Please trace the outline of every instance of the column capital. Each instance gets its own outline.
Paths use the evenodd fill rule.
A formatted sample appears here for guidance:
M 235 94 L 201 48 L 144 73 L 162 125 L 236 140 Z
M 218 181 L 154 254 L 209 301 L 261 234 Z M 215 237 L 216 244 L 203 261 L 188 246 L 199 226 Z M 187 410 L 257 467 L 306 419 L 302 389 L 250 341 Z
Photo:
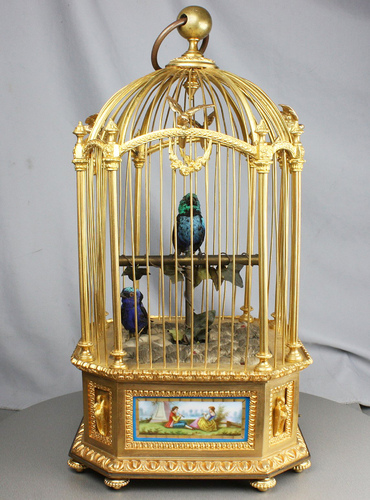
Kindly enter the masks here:
M 122 149 L 120 145 L 113 141 L 109 141 L 105 146 L 103 150 L 103 166 L 106 170 L 113 171 L 118 170 L 120 166 L 121 162 L 121 156 Z
M 253 160 L 251 163 L 251 167 L 256 169 L 259 175 L 260 174 L 268 174 L 270 171 L 272 160 Z
M 75 157 L 72 161 L 72 162 L 75 166 L 75 170 L 78 171 L 85 171 L 87 170 L 88 160 L 85 158 L 77 158 Z
M 305 162 L 305 160 L 297 159 L 293 159 L 289 161 L 289 168 L 291 173 L 296 172 L 300 172 L 303 170 L 303 166 Z
M 120 165 L 121 161 L 120 157 L 113 157 L 111 158 L 104 158 L 103 161 L 103 168 L 104 168 L 109 171 L 115 171 L 119 170 Z
M 271 144 L 266 142 L 266 136 L 269 131 L 263 119 L 257 126 L 255 131 L 258 136 L 258 141 L 256 147 L 256 154 L 251 160 L 251 166 L 257 169 L 258 174 L 264 174 L 269 173 L 273 160 L 273 148 Z

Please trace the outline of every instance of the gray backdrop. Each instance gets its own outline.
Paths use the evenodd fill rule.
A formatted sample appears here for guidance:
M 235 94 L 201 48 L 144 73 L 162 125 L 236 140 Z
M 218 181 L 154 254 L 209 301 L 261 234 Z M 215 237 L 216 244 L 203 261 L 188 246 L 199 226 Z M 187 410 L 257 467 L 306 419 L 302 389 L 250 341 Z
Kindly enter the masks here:
M 78 390 L 82 376 L 68 361 L 80 335 L 79 319 L 75 181 L 75 172 L 71 160 L 75 138 L 71 133 L 79 121 L 98 111 L 112 94 L 131 81 L 152 71 L 150 53 L 155 38 L 188 3 L 183 1 L 149 0 L 17 0 L 2 3 L 0 21 L 1 101 L 0 284 L 0 407 L 23 408 L 51 397 Z M 303 209 L 300 335 L 314 359 L 314 365 L 303 372 L 301 390 L 342 402 L 359 402 L 370 405 L 369 282 L 369 180 L 368 141 L 369 91 L 370 4 L 369 0 L 243 0 L 215 1 L 199 0 L 199 4 L 211 12 L 213 24 L 207 56 L 215 60 L 221 68 L 236 73 L 260 86 L 277 103 L 289 104 L 295 109 L 306 128 L 302 140 L 306 150 L 306 163 L 303 174 Z M 186 42 L 173 32 L 160 48 L 159 63 L 163 65 L 186 50 Z

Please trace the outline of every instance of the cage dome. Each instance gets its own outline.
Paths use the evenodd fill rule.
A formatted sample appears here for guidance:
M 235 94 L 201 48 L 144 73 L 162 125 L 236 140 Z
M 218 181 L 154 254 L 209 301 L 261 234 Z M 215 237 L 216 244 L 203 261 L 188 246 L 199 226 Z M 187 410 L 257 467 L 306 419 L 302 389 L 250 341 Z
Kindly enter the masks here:
M 207 232 L 205 254 L 213 257 L 205 263 L 222 267 L 234 260 L 234 266 L 248 261 L 241 254 L 252 255 L 256 249 L 263 282 L 271 281 L 272 268 L 284 299 L 273 297 L 273 313 L 285 331 L 288 323 L 287 286 L 287 261 L 289 248 L 287 224 L 289 217 L 287 201 L 291 176 L 298 179 L 303 162 L 304 151 L 299 138 L 303 130 L 293 109 L 285 105 L 279 109 L 260 88 L 248 81 L 218 68 L 214 62 L 204 57 L 191 39 L 189 50 L 166 66 L 124 87 L 107 102 L 97 116 L 88 117 L 85 127 L 80 123 L 75 132 L 79 138 L 78 150 L 90 167 L 90 179 L 94 179 L 89 192 L 88 225 L 96 240 L 94 251 L 84 257 L 92 283 L 97 266 L 105 261 L 105 235 L 103 218 L 97 211 L 106 195 L 106 171 L 119 171 L 119 181 L 115 180 L 110 192 L 116 198 L 110 206 L 117 221 L 111 248 L 121 257 L 112 256 L 112 265 L 125 264 L 136 270 L 137 266 L 160 265 L 162 276 L 174 243 L 172 236 L 177 210 L 177 203 L 186 191 L 197 192 L 200 178 L 205 187 L 203 198 Z M 105 286 L 89 295 L 99 295 L 102 299 L 85 307 L 85 314 L 90 309 L 90 318 L 85 325 L 105 325 Z M 259 182 L 259 197 L 266 197 L 261 203 L 260 221 L 264 226 L 261 254 L 254 239 L 257 173 L 261 174 Z M 294 251 L 299 238 L 299 180 L 294 182 Z M 251 260 L 247 266 L 245 300 L 242 319 L 248 321 L 252 286 Z M 119 280 L 116 275 L 113 299 L 117 312 L 117 337 L 120 327 Z M 161 291 L 158 316 L 172 315 Z M 291 287 L 291 294 L 298 293 L 298 254 L 291 278 L 297 280 Z M 272 170 L 272 199 L 267 202 L 267 175 Z M 235 316 L 235 302 L 227 309 L 222 298 L 222 315 Z M 265 297 L 265 322 L 260 313 L 261 326 L 266 330 L 268 325 L 266 317 L 268 297 Z M 297 336 L 295 332 L 292 344 L 295 356 L 299 358 Z M 269 244 L 267 230 L 268 223 L 271 227 Z M 271 264 L 271 256 L 275 251 L 275 264 Z M 260 367 L 270 369 L 265 360 Z M 276 164 L 282 168 L 279 176 Z M 123 246 L 121 252 L 114 245 Z M 291 303 L 298 304 L 296 296 Z M 89 132 L 88 140 L 82 139 Z

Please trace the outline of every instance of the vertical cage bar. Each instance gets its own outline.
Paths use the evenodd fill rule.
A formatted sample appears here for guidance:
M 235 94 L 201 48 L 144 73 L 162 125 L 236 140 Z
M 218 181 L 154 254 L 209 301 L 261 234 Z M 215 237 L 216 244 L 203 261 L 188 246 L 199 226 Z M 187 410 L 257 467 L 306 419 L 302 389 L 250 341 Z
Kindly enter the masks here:
M 248 160 L 248 205 L 247 240 L 247 254 L 251 257 L 253 251 L 255 216 L 257 175 L 256 168 L 251 168 Z M 252 309 L 250 305 L 251 301 L 252 271 L 251 261 L 249 260 L 245 273 L 245 286 L 244 305 L 240 308 L 244 313 L 239 317 L 239 322 L 245 322 L 249 323 L 253 321 L 251 314 Z
M 190 316 L 191 340 L 191 350 L 190 365 L 192 370 L 194 362 L 194 289 L 193 285 L 194 281 L 194 226 L 193 203 L 193 174 L 189 174 L 189 178 L 190 206 L 190 243 L 191 263 L 190 268 L 191 269 L 187 268 L 186 273 L 186 280 L 187 288 L 190 287 L 190 294 L 188 289 L 187 292 L 186 303 L 186 321 L 189 326 L 189 314 Z M 191 154 L 191 144 L 190 146 L 190 156 Z
M 282 170 L 281 175 L 282 182 L 280 204 L 280 218 L 279 222 L 280 226 L 279 230 L 280 244 L 280 274 L 281 278 L 280 293 L 280 311 L 277 316 L 278 324 L 280 327 L 282 335 L 282 344 L 281 348 L 282 350 L 281 361 L 283 365 L 285 362 L 285 346 L 287 338 L 288 320 L 288 275 L 289 271 L 288 267 L 289 261 L 289 254 L 288 250 L 289 242 L 289 198 L 290 194 L 289 183 L 290 178 L 287 163 L 286 152 L 282 152 L 281 165 Z
M 230 190 L 229 183 L 229 149 L 227 149 L 226 154 L 226 162 L 225 175 L 226 179 L 225 183 L 226 189 L 226 200 L 224 210 L 222 206 L 221 208 L 225 211 L 225 218 L 226 222 L 225 227 L 225 250 L 226 254 L 229 254 L 229 233 L 228 229 L 229 225 L 229 188 Z M 226 297 L 227 291 L 227 286 L 226 281 L 224 281 L 223 290 L 222 316 L 223 320 L 225 316 Z
M 107 355 L 106 322 L 106 237 L 106 214 L 107 192 L 106 173 L 105 169 L 101 168 L 101 154 L 98 150 L 95 158 L 96 164 L 97 188 L 97 208 L 98 206 L 97 217 L 98 232 L 97 253 L 98 283 L 98 324 L 99 334 L 103 336 L 103 351 L 105 355 L 104 361 L 107 365 Z
M 127 229 L 129 225 L 127 223 L 128 201 L 128 180 L 130 164 L 130 155 L 127 155 L 126 167 L 125 186 L 125 200 L 123 212 L 124 212 L 123 217 L 123 254 L 127 254 L 126 253 Z M 123 288 L 125 285 L 125 277 L 124 275 L 122 280 Z M 122 183 L 122 178 L 121 181 Z
M 132 179 L 131 166 L 128 162 L 129 174 L 128 178 L 129 186 L 130 208 L 130 218 L 131 240 L 132 263 L 133 275 L 134 301 L 134 312 L 135 334 L 136 358 L 136 367 L 139 368 L 139 337 L 138 318 L 137 297 L 138 281 L 135 274 L 136 264 L 136 251 L 135 244 L 136 246 L 135 235 L 135 215 L 136 215 L 133 211 L 133 200 Z M 129 155 L 131 158 L 131 151 Z
M 241 189 L 242 161 L 242 156 L 239 152 L 238 171 L 238 177 L 237 202 L 237 248 L 236 252 L 239 253 L 240 243 L 240 222 L 241 216 L 240 218 L 241 204 Z
M 145 154 L 145 207 L 146 229 L 146 256 L 147 278 L 147 302 L 148 324 L 148 333 L 149 355 L 149 360 L 150 370 L 153 366 L 152 343 L 151 318 L 150 303 L 150 277 L 149 266 L 150 244 L 150 180 L 149 173 L 151 169 L 151 154 L 149 157 L 149 165 L 148 163 L 147 154 Z
M 210 223 L 209 216 L 209 164 L 206 165 L 205 172 L 205 236 L 205 244 L 206 266 L 206 273 L 207 278 L 205 281 L 205 299 L 206 321 L 206 327 L 204 359 L 204 368 L 207 369 L 208 355 L 209 333 L 208 331 L 209 325 L 209 320 L 208 316 L 209 312 L 209 275 L 208 277 L 209 269 L 209 242 L 208 238 L 209 234 L 209 227 Z
M 219 176 L 218 167 L 218 162 L 219 148 L 217 145 L 216 151 L 215 168 L 213 182 L 213 220 L 212 243 L 212 252 L 215 256 L 216 252 L 216 230 L 217 226 L 216 222 L 217 218 L 216 214 L 217 198 L 218 174 Z M 214 310 L 215 292 L 215 287 L 212 287 L 211 294 L 211 309 Z
M 300 345 L 298 337 L 298 319 L 299 297 L 300 267 L 300 250 L 301 228 L 301 170 L 291 169 L 292 193 L 292 223 L 291 246 L 291 261 L 290 302 L 289 319 L 290 337 L 288 346 L 289 351 L 285 360 L 289 362 L 297 362 L 303 359 L 302 355 L 299 350 Z
M 264 372 L 272 369 L 268 361 L 270 356 L 268 348 L 268 260 L 267 210 L 268 196 L 268 171 L 261 169 L 258 173 L 258 237 L 259 259 L 259 311 L 260 333 L 260 350 L 257 356 L 260 360 L 255 370 Z
M 91 336 L 91 340 L 96 350 L 96 358 L 99 359 L 100 350 L 99 347 L 97 331 L 97 298 L 96 294 L 98 289 L 97 284 L 97 273 L 96 250 L 96 238 L 97 234 L 96 229 L 95 205 L 94 178 L 94 153 L 92 153 L 89 159 L 87 171 L 87 235 L 88 267 L 88 278 L 89 300 L 90 305 L 89 310 L 89 319 Z
M 160 171 L 160 192 L 159 194 L 160 198 L 159 202 L 160 206 L 160 256 L 161 260 L 160 275 L 160 294 L 157 301 L 161 302 L 162 318 L 162 327 L 163 349 L 163 368 L 166 369 L 166 339 L 165 316 L 165 299 L 164 268 L 163 238 L 163 149 L 162 140 L 160 140 L 160 163 L 159 167 Z
M 257 174 L 256 168 L 251 168 L 249 157 L 248 158 L 248 169 L 247 173 L 248 177 L 248 214 L 247 237 L 247 253 L 249 257 L 253 254 L 254 239 L 255 214 L 256 200 Z M 247 332 L 245 356 L 245 372 L 248 368 L 249 338 L 250 340 L 250 325 L 253 320 L 251 312 L 252 270 L 251 259 L 250 257 L 246 267 L 245 284 L 245 289 L 244 306 L 240 308 L 243 312 L 243 315 L 238 320 L 242 322 L 247 322 Z
M 108 171 L 109 214 L 110 236 L 111 265 L 112 283 L 113 326 L 114 344 L 114 349 L 111 353 L 114 358 L 114 367 L 125 367 L 123 360 L 125 353 L 123 349 L 121 319 L 120 288 L 119 271 L 119 244 L 117 204 L 117 170 L 120 166 L 117 160 L 107 167 Z
M 231 321 L 231 341 L 230 364 L 230 370 L 233 370 L 234 349 L 235 323 L 235 298 L 236 294 L 235 275 L 236 270 L 235 269 L 236 240 L 236 231 L 235 227 L 237 222 L 236 205 L 236 179 L 235 152 L 233 149 L 232 160 L 233 158 L 232 167 L 232 198 L 233 202 L 232 207 L 232 251 L 233 273 L 232 280 L 232 298 Z
M 277 369 L 278 359 L 278 337 L 280 317 L 280 306 L 279 302 L 280 298 L 280 286 L 281 282 L 280 267 L 280 235 L 278 221 L 278 202 L 277 161 L 275 155 L 274 159 L 272 175 L 272 193 L 273 201 L 272 199 L 273 206 L 272 219 L 272 223 L 275 229 L 275 264 L 276 268 L 275 273 L 276 273 L 275 282 L 275 316 L 272 316 L 276 319 L 273 323 L 274 327 L 274 368 Z M 272 241 L 271 246 L 272 248 Z
M 175 274 L 174 278 L 175 282 L 175 322 L 176 344 L 176 359 L 177 369 L 181 368 L 180 367 L 179 329 L 178 314 L 178 299 L 179 301 L 178 292 L 178 251 L 177 228 L 177 217 L 176 213 L 177 209 L 177 200 L 176 191 L 177 187 L 176 182 L 176 172 L 174 169 L 172 172 L 172 186 L 173 204 L 172 208 L 173 216 L 173 239 L 175 258 Z
M 221 151 L 219 143 L 217 146 L 217 156 L 218 186 L 218 222 L 217 229 L 218 237 L 217 241 L 218 259 L 218 341 L 217 364 L 217 368 L 220 369 L 221 342 L 221 333 L 222 299 L 222 292 L 221 261 L 221 256 L 222 248 L 221 250 L 222 234 L 222 223 L 221 214 L 222 216 L 221 208 L 222 192 L 221 188 L 222 184 L 221 181 Z
M 145 160 L 140 161 L 136 159 L 134 161 L 135 167 L 135 193 L 134 226 L 134 242 L 135 254 L 140 255 L 140 234 L 141 212 L 141 206 L 142 172 L 142 168 Z

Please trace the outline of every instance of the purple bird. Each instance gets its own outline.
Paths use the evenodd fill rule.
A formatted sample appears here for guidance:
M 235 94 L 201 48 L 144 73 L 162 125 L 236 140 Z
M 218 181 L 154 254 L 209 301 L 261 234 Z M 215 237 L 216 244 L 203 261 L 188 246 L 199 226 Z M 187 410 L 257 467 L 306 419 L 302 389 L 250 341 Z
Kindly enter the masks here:
M 125 287 L 121 293 L 121 322 L 125 329 L 129 331 L 130 336 L 135 335 L 136 329 L 136 322 L 135 317 L 137 314 L 137 330 L 139 335 L 147 333 L 148 323 L 148 317 L 146 309 L 142 303 L 143 295 L 137 288 L 136 293 L 136 315 L 135 312 L 135 291 L 133 287 Z

